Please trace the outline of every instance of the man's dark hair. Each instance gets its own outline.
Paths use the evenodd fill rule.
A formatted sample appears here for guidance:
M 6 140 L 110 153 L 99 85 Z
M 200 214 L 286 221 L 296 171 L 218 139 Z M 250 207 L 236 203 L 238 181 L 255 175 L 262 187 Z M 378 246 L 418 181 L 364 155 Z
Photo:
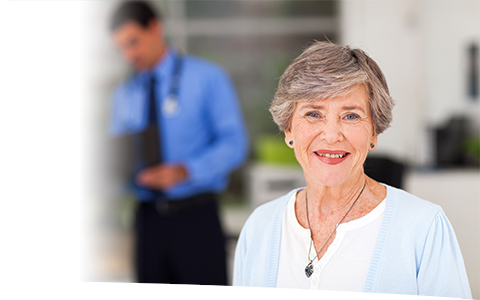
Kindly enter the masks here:
M 151 20 L 156 19 L 161 21 L 161 17 L 160 13 L 155 11 L 148 2 L 142 1 L 128 1 L 121 3 L 115 12 L 112 17 L 110 25 L 110 30 L 113 32 L 128 21 L 132 21 L 136 22 L 144 28 L 147 28 Z

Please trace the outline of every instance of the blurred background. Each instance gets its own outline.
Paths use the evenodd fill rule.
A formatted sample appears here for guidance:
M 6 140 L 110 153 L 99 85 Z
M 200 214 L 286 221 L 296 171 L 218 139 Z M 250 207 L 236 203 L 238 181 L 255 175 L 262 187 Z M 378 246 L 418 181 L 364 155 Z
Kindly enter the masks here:
M 228 190 L 222 196 L 220 205 L 223 226 L 228 238 L 230 274 L 236 241 L 244 222 L 255 207 L 304 184 L 303 173 L 271 118 L 268 108 L 280 76 L 292 60 L 314 40 L 326 40 L 363 49 L 378 63 L 386 75 L 391 94 L 396 102 L 392 127 L 380 135 L 377 149 L 371 153 L 365 166 L 367 174 L 442 206 L 453 225 L 462 250 L 474 298 L 480 298 L 480 100 L 479 91 L 480 1 L 329 1 L 271 0 L 267 1 L 229 0 L 152 1 L 164 13 L 166 36 L 172 45 L 187 53 L 197 55 L 220 64 L 227 70 L 236 85 L 250 139 L 249 161 L 233 174 Z M 129 69 L 112 43 L 107 23 L 117 3 L 111 0 L 89 3 L 88 20 L 91 66 L 88 130 L 92 147 L 88 151 L 91 156 L 88 183 L 92 191 L 83 213 L 88 225 L 86 256 L 83 267 L 83 281 L 102 281 L 129 282 L 133 281 L 131 228 L 135 200 L 126 188 L 131 162 L 128 155 L 132 150 L 127 139 L 112 139 L 107 134 L 112 92 L 114 87 L 129 74 Z

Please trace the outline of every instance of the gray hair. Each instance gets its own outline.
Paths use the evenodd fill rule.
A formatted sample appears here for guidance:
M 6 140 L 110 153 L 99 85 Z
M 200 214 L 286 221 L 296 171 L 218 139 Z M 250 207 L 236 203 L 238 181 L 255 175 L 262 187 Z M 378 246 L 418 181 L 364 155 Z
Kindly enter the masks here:
M 329 42 L 316 42 L 309 47 L 289 65 L 281 77 L 270 110 L 274 120 L 281 131 L 290 130 L 292 116 L 297 102 L 306 101 L 313 101 L 346 95 L 359 85 L 364 85 L 369 96 L 369 105 L 375 132 L 379 134 L 389 127 L 392 120 L 392 110 L 394 102 L 390 95 L 386 80 L 378 65 L 363 51 L 359 49 L 352 49 L 347 46 L 343 47 Z

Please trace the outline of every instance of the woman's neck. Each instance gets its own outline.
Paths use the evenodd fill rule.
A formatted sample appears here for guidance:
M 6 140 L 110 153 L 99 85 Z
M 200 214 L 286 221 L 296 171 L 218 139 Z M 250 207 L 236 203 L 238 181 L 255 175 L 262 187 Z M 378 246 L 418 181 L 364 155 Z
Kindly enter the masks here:
M 34 109 L 30 108 L 25 108 L 21 114 L 21 116 L 22 120 L 33 126 L 35 130 L 39 136 L 44 137 L 48 135 L 49 133 L 48 124 L 49 118 L 43 114 Z
M 296 194 L 295 211 L 297 219 L 303 228 L 309 228 L 307 220 L 306 200 L 308 200 L 308 215 L 312 225 L 322 226 L 331 223 L 335 226 L 351 207 L 355 200 L 359 197 L 357 201 L 348 215 L 344 222 L 348 222 L 361 217 L 367 214 L 377 206 L 386 196 L 386 190 L 385 186 L 363 174 L 363 176 L 359 177 L 348 186 L 341 187 L 330 187 L 312 184 L 307 181 L 307 188 Z M 365 183 L 365 188 L 362 193 L 362 188 Z
M 362 173 L 357 177 L 337 186 L 326 186 L 312 180 L 307 180 L 307 187 L 304 192 L 309 205 L 314 210 L 319 210 L 320 216 L 325 215 L 329 215 L 338 211 L 343 211 L 343 209 L 352 204 L 360 193 L 367 179 L 366 175 Z

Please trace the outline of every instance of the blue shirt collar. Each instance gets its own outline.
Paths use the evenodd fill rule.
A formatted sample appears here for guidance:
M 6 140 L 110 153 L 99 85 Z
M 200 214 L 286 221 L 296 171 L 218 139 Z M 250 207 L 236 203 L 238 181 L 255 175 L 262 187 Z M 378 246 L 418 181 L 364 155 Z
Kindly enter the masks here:
M 167 48 L 165 54 L 157 63 L 152 69 L 147 70 L 143 70 L 137 73 L 138 78 L 142 78 L 144 80 L 150 77 L 151 74 L 154 74 L 160 80 L 166 77 L 171 75 L 175 59 L 178 54 L 175 49 Z
M 152 71 L 156 76 L 158 78 L 164 78 L 171 75 L 176 57 L 178 55 L 176 50 L 168 48 L 166 51 L 166 53 L 162 59 L 156 64 Z

